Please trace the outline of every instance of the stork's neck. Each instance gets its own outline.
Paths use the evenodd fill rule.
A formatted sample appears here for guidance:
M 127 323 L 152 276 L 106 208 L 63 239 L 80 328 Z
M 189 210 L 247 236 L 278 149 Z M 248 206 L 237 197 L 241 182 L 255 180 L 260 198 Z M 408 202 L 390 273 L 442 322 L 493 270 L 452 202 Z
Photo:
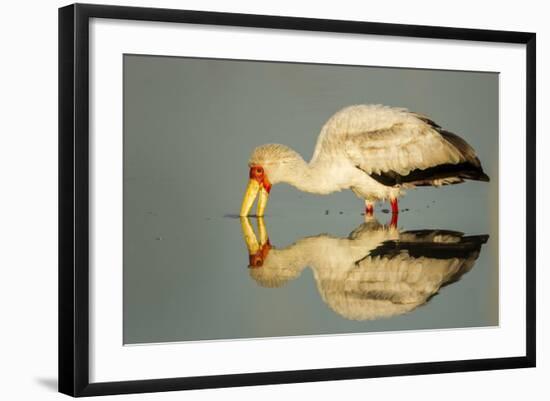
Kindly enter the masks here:
M 321 163 L 313 162 L 308 163 L 303 160 L 303 158 L 301 158 L 292 163 L 288 164 L 282 177 L 281 181 L 289 184 L 304 192 L 320 194 L 327 194 L 341 189 L 338 182 L 331 181 L 330 177 L 334 177 L 334 175 L 330 173 L 333 166 L 329 166 Z

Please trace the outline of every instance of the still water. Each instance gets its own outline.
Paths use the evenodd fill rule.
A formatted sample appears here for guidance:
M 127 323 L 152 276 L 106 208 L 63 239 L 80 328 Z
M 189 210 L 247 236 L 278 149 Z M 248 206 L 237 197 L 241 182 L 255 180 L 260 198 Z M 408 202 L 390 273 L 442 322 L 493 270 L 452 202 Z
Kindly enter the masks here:
M 484 73 L 234 61 L 127 55 L 124 59 L 124 226 L 123 328 L 125 344 L 470 327 L 498 326 L 498 74 Z M 302 193 L 284 184 L 273 186 L 265 219 L 242 220 L 236 217 L 248 179 L 248 159 L 253 148 L 264 143 L 284 143 L 299 151 L 306 160 L 310 159 L 321 126 L 331 114 L 349 104 L 380 103 L 422 111 L 469 142 L 476 150 L 491 183 L 469 182 L 448 187 L 411 190 L 400 202 L 401 211 L 396 227 L 390 227 L 389 205 L 377 204 L 374 220 L 365 220 L 363 203 L 350 191 L 321 196 Z

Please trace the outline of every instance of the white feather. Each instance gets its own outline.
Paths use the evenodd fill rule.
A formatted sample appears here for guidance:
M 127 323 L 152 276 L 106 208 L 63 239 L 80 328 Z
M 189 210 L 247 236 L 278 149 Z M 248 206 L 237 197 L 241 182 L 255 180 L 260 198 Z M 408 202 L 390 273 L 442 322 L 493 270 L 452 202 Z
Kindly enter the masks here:
M 442 164 L 456 164 L 465 160 L 460 151 L 442 137 L 437 130 L 418 117 L 418 115 L 401 108 L 395 108 L 379 105 L 356 105 L 345 108 L 333 115 L 324 125 L 319 136 L 312 162 L 318 162 L 344 158 L 348 158 L 368 174 L 392 171 L 405 176 L 415 169 L 424 169 Z

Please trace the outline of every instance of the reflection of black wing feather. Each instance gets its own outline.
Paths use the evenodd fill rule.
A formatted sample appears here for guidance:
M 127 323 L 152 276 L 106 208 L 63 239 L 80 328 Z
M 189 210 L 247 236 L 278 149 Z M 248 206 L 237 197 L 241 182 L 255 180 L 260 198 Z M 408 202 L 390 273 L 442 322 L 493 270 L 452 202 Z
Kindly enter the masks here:
M 452 231 L 436 230 L 421 230 L 417 231 L 409 231 L 402 233 L 403 240 L 397 240 L 386 241 L 370 252 L 369 256 L 373 257 L 377 256 L 391 258 L 401 254 L 406 254 L 413 258 L 417 258 L 424 257 L 436 259 L 443 259 L 458 258 L 465 259 L 480 251 L 482 244 L 486 243 L 489 237 L 488 235 L 481 235 L 465 236 L 461 233 Z M 449 240 L 441 239 L 440 241 L 437 236 L 450 238 Z

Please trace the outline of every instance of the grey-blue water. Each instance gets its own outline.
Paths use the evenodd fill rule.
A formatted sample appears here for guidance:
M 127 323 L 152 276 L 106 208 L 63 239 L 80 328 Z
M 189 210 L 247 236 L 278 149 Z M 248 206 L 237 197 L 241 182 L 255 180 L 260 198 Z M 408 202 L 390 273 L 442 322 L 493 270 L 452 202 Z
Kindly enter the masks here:
M 124 59 L 124 336 L 125 344 L 159 342 L 489 326 L 498 325 L 498 74 L 211 60 L 127 55 Z M 247 160 L 254 146 L 272 142 L 285 143 L 300 152 L 306 160 L 310 158 L 321 126 L 330 115 L 346 105 L 361 103 L 381 103 L 425 113 L 445 128 L 462 136 L 475 148 L 491 183 L 469 182 L 448 187 L 411 190 L 402 200 L 397 230 L 388 226 L 391 215 L 383 212 L 389 205 L 377 205 L 376 220 L 365 223 L 362 201 L 349 191 L 323 196 L 302 193 L 287 185 L 274 185 L 264 221 L 236 219 L 248 176 Z M 368 256 L 385 240 L 409 241 L 400 256 L 385 248 L 385 256 Z M 474 240 L 461 240 L 459 234 L 433 230 L 457 231 Z M 261 265 L 251 269 L 248 264 L 261 259 Z M 428 230 L 421 234 L 402 234 L 414 230 Z M 243 236 L 251 227 L 255 236 Z M 263 226 L 263 234 L 258 233 L 258 222 Z

